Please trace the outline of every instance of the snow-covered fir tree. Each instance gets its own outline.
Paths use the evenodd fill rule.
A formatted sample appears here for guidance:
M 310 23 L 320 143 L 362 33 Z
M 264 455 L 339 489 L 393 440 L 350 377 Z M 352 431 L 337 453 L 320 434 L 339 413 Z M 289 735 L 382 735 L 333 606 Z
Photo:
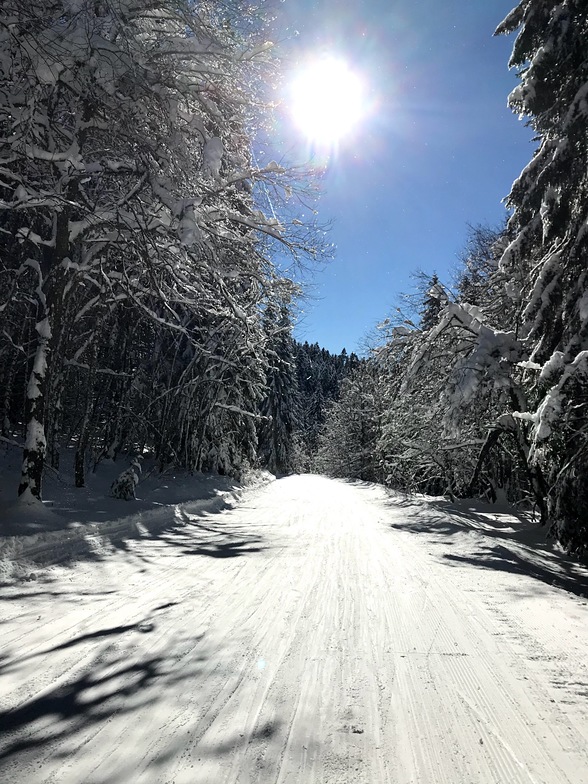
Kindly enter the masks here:
M 422 330 L 428 330 L 435 326 L 438 322 L 441 311 L 446 303 L 447 299 L 443 286 L 441 284 L 437 275 L 433 274 L 427 282 L 425 298 L 419 311 L 419 325 Z
M 334 354 L 323 348 L 317 343 L 310 344 L 306 341 L 295 345 L 295 354 L 299 394 L 298 415 L 298 435 L 305 463 L 309 464 L 316 449 L 319 433 L 325 421 L 327 409 L 332 402 L 338 399 L 342 380 L 360 364 L 360 360 L 355 353 L 348 354 L 344 348 L 340 354 Z
M 294 461 L 295 444 L 294 435 L 297 425 L 299 398 L 294 352 L 294 342 L 292 337 L 291 292 L 280 292 L 277 300 L 268 302 L 265 309 L 263 322 L 267 338 L 267 348 L 268 364 L 265 396 L 260 409 L 263 418 L 260 425 L 259 448 L 262 464 L 274 473 L 281 474 L 289 473 L 295 468 Z
M 113 482 L 111 488 L 111 493 L 114 498 L 125 500 L 130 500 L 135 498 L 135 491 L 140 479 L 140 475 L 142 470 L 139 458 L 135 458 L 131 461 L 131 465 L 120 474 Z
M 386 399 L 387 385 L 383 378 L 382 369 L 377 362 L 360 363 L 342 382 L 338 400 L 331 403 L 327 410 L 325 423 L 320 434 L 314 465 L 316 471 L 336 477 L 354 478 L 369 481 L 383 481 L 382 467 L 377 448 L 381 433 L 381 424 Z
M 518 69 L 520 82 L 510 96 L 511 107 L 531 125 L 537 136 L 538 146 L 534 156 L 513 185 L 507 204 L 513 211 L 508 230 L 514 235 L 502 258 L 500 266 L 509 280 L 509 293 L 520 313 L 520 333 L 530 345 L 526 384 L 533 403 L 530 411 L 520 413 L 532 426 L 531 460 L 546 474 L 548 513 L 562 542 L 572 549 L 581 550 L 588 548 L 588 439 L 585 425 L 588 400 L 588 176 L 588 10 L 585 0 L 522 0 L 497 29 L 497 34 L 518 31 L 509 65 Z

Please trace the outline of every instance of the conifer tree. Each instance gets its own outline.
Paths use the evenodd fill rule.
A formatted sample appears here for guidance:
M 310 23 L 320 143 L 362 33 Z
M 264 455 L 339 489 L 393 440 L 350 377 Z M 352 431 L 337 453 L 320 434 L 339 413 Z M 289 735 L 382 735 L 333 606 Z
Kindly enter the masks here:
M 433 273 L 433 276 L 429 279 L 424 299 L 419 311 L 420 319 L 420 328 L 425 331 L 430 329 L 435 326 L 438 322 L 440 314 L 447 301 L 447 297 L 437 275 Z
M 270 301 L 266 306 L 263 322 L 267 338 L 266 351 L 268 359 L 265 398 L 262 403 L 261 408 L 263 419 L 260 429 L 260 453 L 263 463 L 274 473 L 285 474 L 294 470 L 294 433 L 296 429 L 299 398 L 292 332 L 292 321 L 290 301 L 291 292 L 283 292 L 278 302 Z
M 325 424 L 319 436 L 315 462 L 315 469 L 330 476 L 360 479 L 368 481 L 383 481 L 382 467 L 377 447 L 381 435 L 382 419 L 385 404 L 387 385 L 384 380 L 381 366 L 375 360 L 360 365 L 342 381 L 339 399 L 333 402 L 328 409 Z
M 522 0 L 497 29 L 497 34 L 518 31 L 509 65 L 518 68 L 520 83 L 510 95 L 510 105 L 536 131 L 538 146 L 534 156 L 513 185 L 507 204 L 514 211 L 508 227 L 513 237 L 501 260 L 501 268 L 509 281 L 508 292 L 518 306 L 520 335 L 528 341 L 531 352 L 527 384 L 534 407 L 530 414 L 521 414 L 533 424 L 531 459 L 545 471 L 548 488 L 548 512 L 562 541 L 571 549 L 580 550 L 588 548 L 588 439 L 585 422 L 588 400 L 588 240 L 588 175 L 588 10 L 585 0 Z

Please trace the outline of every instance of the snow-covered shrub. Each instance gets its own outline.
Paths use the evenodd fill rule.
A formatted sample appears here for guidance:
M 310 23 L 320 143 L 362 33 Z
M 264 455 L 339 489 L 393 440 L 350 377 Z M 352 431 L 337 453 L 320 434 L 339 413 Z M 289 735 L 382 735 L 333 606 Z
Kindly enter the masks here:
M 36 574 L 33 565 L 23 561 L 13 558 L 8 554 L 3 554 L 0 558 L 0 584 L 7 584 L 32 581 L 36 579 Z

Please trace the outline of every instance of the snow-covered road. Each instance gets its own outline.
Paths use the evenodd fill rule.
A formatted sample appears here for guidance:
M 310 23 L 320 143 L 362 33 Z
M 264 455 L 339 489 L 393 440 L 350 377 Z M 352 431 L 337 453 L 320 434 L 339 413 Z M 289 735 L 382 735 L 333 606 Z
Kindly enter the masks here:
M 543 566 L 526 575 L 508 525 L 470 528 L 434 509 L 388 498 L 381 489 L 312 477 L 290 477 L 249 493 L 238 508 L 210 516 L 190 516 L 190 503 L 175 510 L 182 526 L 105 551 L 96 541 L 94 557 L 40 574 L 40 580 L 0 590 L 0 780 L 7 784 L 165 782 L 177 784 L 281 783 L 312 784 L 580 784 L 588 782 L 588 609 L 585 599 L 547 583 Z

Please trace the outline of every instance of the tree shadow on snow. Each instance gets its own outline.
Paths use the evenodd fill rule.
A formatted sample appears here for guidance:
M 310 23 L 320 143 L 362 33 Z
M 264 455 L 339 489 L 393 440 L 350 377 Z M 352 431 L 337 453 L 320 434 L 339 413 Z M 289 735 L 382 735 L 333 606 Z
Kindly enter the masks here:
M 537 546 L 551 546 L 547 539 L 547 529 L 540 527 L 531 514 L 523 513 L 510 506 L 486 503 L 470 499 L 462 501 L 453 502 L 443 498 L 427 498 L 426 501 L 410 496 L 393 496 L 387 504 L 391 508 L 401 507 L 407 510 L 407 523 L 393 524 L 395 528 L 404 528 L 420 532 L 434 533 L 436 530 L 445 533 L 455 533 L 468 529 L 492 537 L 499 537 L 529 542 Z
M 109 637 L 118 637 L 133 632 L 147 632 L 152 631 L 156 624 L 157 614 L 180 603 L 172 601 L 153 608 L 147 617 L 135 623 L 99 629 L 81 634 L 61 643 L 25 656 L 18 654 L 11 656 L 9 652 L 0 657 L 0 674 L 13 670 L 31 659 L 42 658 L 52 653 L 65 650 Z M 198 635 L 193 638 L 197 643 L 203 635 Z
M 247 526 L 234 519 L 230 512 L 211 513 L 206 515 L 195 516 L 179 510 L 179 518 L 182 522 L 172 530 L 163 531 L 153 534 L 152 538 L 177 548 L 180 555 L 206 556 L 219 559 L 239 557 L 260 552 L 268 548 L 260 545 L 264 540 L 259 536 L 253 534 Z
M 581 563 L 562 552 L 554 541 L 547 537 L 547 528 L 541 527 L 526 515 L 518 513 L 510 507 L 474 501 L 464 501 L 453 503 L 444 499 L 427 499 L 426 505 L 420 499 L 408 498 L 392 498 L 389 504 L 393 508 L 403 507 L 406 511 L 406 521 L 391 524 L 391 528 L 427 535 L 432 543 L 452 546 L 451 537 L 466 533 L 476 534 L 469 541 L 478 548 L 471 554 L 460 554 L 444 553 L 442 561 L 449 564 L 468 563 L 479 568 L 492 569 L 525 575 L 580 596 L 588 595 L 588 571 Z M 461 539 L 460 548 L 469 540 Z
M 72 738 L 83 738 L 88 729 L 103 725 L 117 715 L 132 713 L 156 702 L 159 694 L 179 681 L 193 681 L 202 672 L 206 656 L 201 652 L 190 657 L 189 664 L 174 674 L 173 661 L 161 656 L 138 656 L 134 649 L 115 653 L 111 645 L 102 649 L 87 668 L 69 680 L 41 693 L 13 709 L 0 711 L 0 780 L 9 781 L 1 775 L 4 766 L 18 766 L 34 762 L 37 755 L 46 755 L 48 748 Z M 200 635 L 193 638 L 194 646 L 202 639 Z M 104 631 L 116 633 L 116 629 Z
M 258 539 L 252 538 L 247 540 L 239 541 L 212 542 L 188 549 L 182 550 L 182 554 L 189 555 L 202 555 L 221 559 L 239 557 L 252 553 L 258 553 L 268 548 L 256 546 L 246 546 L 261 541 Z
M 182 656 L 182 666 L 178 668 L 175 654 L 139 656 L 132 646 L 126 651 L 111 646 L 102 648 L 84 669 L 48 690 L 40 690 L 39 694 L 11 710 L 0 710 L 0 781 L 12 781 L 10 772 L 66 759 L 75 772 L 75 755 L 89 753 L 84 750 L 85 741 L 93 739 L 113 718 L 135 713 L 140 717 L 146 710 L 156 712 L 158 702 L 164 694 L 168 700 L 170 690 L 194 691 L 193 715 L 186 711 L 187 724 L 183 733 L 171 733 L 167 739 L 166 750 L 156 755 L 150 763 L 151 771 L 185 756 L 185 764 L 190 765 L 203 757 L 231 757 L 240 749 L 255 744 L 279 743 L 280 748 L 286 740 L 280 728 L 288 729 L 279 719 L 262 722 L 250 731 L 224 732 L 218 742 L 207 741 L 206 732 L 210 728 L 211 718 L 208 709 L 199 716 L 198 681 L 204 674 L 211 655 L 199 643 L 203 634 L 188 638 L 193 650 Z M 77 642 L 111 632 L 116 633 L 115 628 L 90 635 L 81 635 Z M 120 778 L 100 778 L 96 775 L 95 781 L 118 783 Z M 190 757 L 185 755 L 186 733 L 190 739 Z
M 0 582 L 0 588 L 8 589 L 0 595 L 0 602 L 23 601 L 29 601 L 32 599 L 43 596 L 60 597 L 70 597 L 70 601 L 79 603 L 80 597 L 86 597 L 90 596 L 94 597 L 111 595 L 117 592 L 113 590 L 100 591 L 50 590 L 13 591 L 9 590 L 14 587 L 13 584 Z
M 478 568 L 490 569 L 529 576 L 548 585 L 560 588 L 581 597 L 588 597 L 588 575 L 574 568 L 574 563 L 558 562 L 561 570 L 551 569 L 543 562 L 526 558 L 510 549 L 500 545 L 493 545 L 480 550 L 470 556 L 447 553 L 442 556 L 444 560 L 454 564 L 465 563 L 472 565 Z
M 145 525 L 140 521 L 122 530 L 112 531 L 105 530 L 98 536 L 94 535 L 86 536 L 79 528 L 71 538 L 46 548 L 40 548 L 39 552 L 26 554 L 26 559 L 41 566 L 58 563 L 66 567 L 81 561 L 97 562 L 107 560 L 115 551 L 130 562 L 139 563 L 144 567 L 142 571 L 147 571 L 162 550 L 142 547 L 140 543 L 149 543 L 174 550 L 180 555 L 204 555 L 216 558 L 228 558 L 261 552 L 264 548 L 260 546 L 261 538 L 252 535 L 249 528 L 232 515 L 233 509 L 212 512 L 196 512 L 177 507 L 170 510 L 169 518 L 159 518 L 156 523 L 147 521 Z
M 162 660 L 156 656 L 132 663 L 122 659 L 109 662 L 108 669 L 98 658 L 92 667 L 65 685 L 58 686 L 12 710 L 0 711 L 0 736 L 6 738 L 6 745 L 0 745 L 0 761 L 52 744 L 91 726 L 107 720 L 116 713 L 125 713 L 150 701 L 149 692 L 151 684 L 158 678 Z M 135 694 L 141 694 L 140 701 L 126 702 Z
M 54 652 L 68 649 L 84 643 L 88 641 L 101 639 L 112 636 L 118 636 L 130 631 L 137 631 L 139 624 L 128 625 L 106 628 L 83 634 L 47 649 L 32 653 L 26 656 L 16 655 L 12 657 L 6 656 L 0 662 L 0 673 L 3 674 L 14 669 L 29 660 L 45 656 Z
M 278 720 L 264 722 L 250 732 L 231 733 L 222 742 L 210 743 L 203 739 L 201 732 L 196 731 L 196 742 L 193 748 L 199 758 L 206 756 L 213 757 L 228 755 L 233 755 L 238 749 L 243 748 L 253 743 L 261 743 L 278 738 L 281 728 L 285 727 L 284 723 Z M 159 754 L 154 761 L 155 766 L 162 767 L 178 756 L 178 748 L 177 744 L 172 743 L 166 751 Z

